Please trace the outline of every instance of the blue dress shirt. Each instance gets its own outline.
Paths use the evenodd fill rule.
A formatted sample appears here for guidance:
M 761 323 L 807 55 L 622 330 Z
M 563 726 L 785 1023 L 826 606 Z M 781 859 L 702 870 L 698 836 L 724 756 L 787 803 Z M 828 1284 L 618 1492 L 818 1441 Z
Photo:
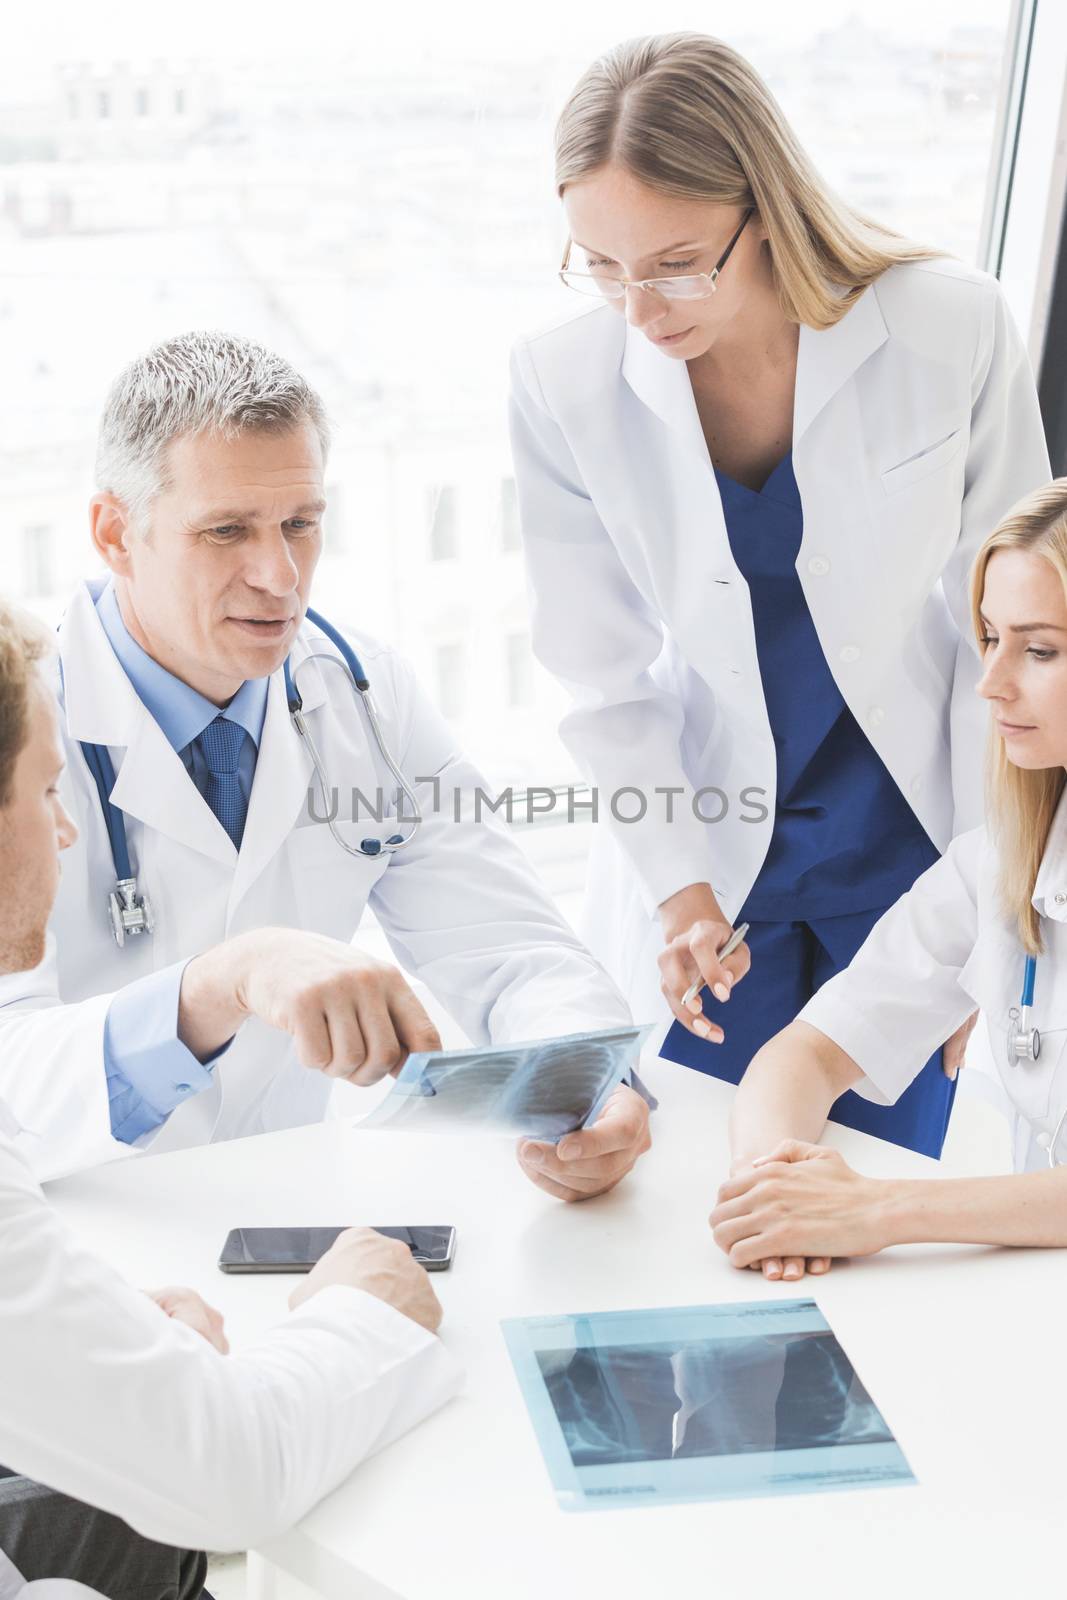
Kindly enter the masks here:
M 127 985 L 113 999 L 105 1022 L 104 1051 L 113 1137 L 130 1145 L 160 1125 L 180 1104 L 212 1083 L 211 1068 L 218 1055 L 203 1065 L 178 1038 L 178 1009 L 182 976 L 187 962 L 182 961 Z M 211 774 L 198 738 L 220 709 L 166 670 L 137 644 L 123 622 L 113 585 L 106 586 L 97 603 L 98 616 L 111 645 L 144 706 L 158 723 L 200 793 L 205 795 Z M 268 679 L 245 681 L 224 712 L 247 732 L 237 774 L 246 807 L 250 796 L 267 703 Z

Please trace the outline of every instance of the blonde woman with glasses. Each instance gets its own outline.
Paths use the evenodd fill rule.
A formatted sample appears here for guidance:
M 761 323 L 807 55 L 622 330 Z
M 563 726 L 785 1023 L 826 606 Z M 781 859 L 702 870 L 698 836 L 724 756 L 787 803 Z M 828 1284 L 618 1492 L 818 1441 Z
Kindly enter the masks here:
M 947 852 L 881 920 L 849 968 L 828 982 L 788 1028 L 756 1055 L 735 1101 L 732 1130 L 735 1176 L 722 1188 L 711 1221 L 718 1242 L 739 1267 L 790 1259 L 797 1274 L 808 1257 L 823 1271 L 832 1257 L 869 1254 L 896 1242 L 940 1242 L 1067 1247 L 1067 726 L 1067 478 L 1027 496 L 983 544 L 973 579 L 973 625 L 984 667 L 977 691 L 990 705 L 988 823 L 953 840 Z M 987 1020 L 993 1055 L 1014 1110 L 1014 1176 L 925 1181 L 873 1181 L 853 1172 L 837 1153 L 815 1145 L 831 1103 L 847 1088 L 886 1105 L 905 1093 L 930 1049 L 977 1006 Z
M 889 232 L 837 200 L 823 184 L 760 77 L 733 49 L 704 35 L 678 34 L 626 43 L 595 63 L 578 83 L 557 124 L 556 176 L 570 237 L 560 276 L 586 300 L 585 312 L 519 344 L 513 359 L 513 441 L 538 656 L 573 696 L 561 732 L 597 792 L 600 819 L 590 876 L 588 936 L 643 1016 L 654 1015 L 660 986 L 676 1019 L 663 1054 L 737 1083 L 751 1058 L 857 950 L 879 917 L 981 812 L 981 731 L 973 692 L 979 660 L 967 635 L 966 577 L 983 532 L 1050 473 L 1032 375 L 996 282 L 983 273 Z M 834 1117 L 927 1154 L 940 1154 L 968 1025 L 964 1024 L 892 1108 L 846 1093 Z M 717 954 L 738 922 L 751 924 L 747 942 L 721 963 Z

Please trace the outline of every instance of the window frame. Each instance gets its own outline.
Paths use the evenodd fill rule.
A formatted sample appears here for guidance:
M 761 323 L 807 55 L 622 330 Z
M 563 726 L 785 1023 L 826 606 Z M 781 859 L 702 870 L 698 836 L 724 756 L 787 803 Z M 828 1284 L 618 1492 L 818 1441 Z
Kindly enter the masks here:
M 1049 0 L 1013 0 L 979 260 L 999 281 L 1025 341 L 1036 376 L 1053 466 L 1062 471 L 1067 460 L 1067 395 L 1051 364 L 1067 330 L 1067 67 L 1067 8 Z

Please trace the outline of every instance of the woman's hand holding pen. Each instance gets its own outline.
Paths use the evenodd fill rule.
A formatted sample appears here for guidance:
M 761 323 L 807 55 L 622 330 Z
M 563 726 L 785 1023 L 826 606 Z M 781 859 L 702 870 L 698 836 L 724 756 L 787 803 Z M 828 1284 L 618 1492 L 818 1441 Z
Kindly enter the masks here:
M 728 1001 L 732 986 L 748 972 L 751 955 L 743 942 L 729 955 L 723 950 L 734 934 L 730 923 L 724 915 L 709 884 L 690 884 L 661 904 L 659 909 L 666 945 L 659 958 L 662 991 L 675 1017 L 699 1037 L 718 1043 L 724 1038 L 723 1030 L 704 1016 L 699 991 L 686 1001 L 687 992 L 697 980 L 708 986 L 717 1000 Z

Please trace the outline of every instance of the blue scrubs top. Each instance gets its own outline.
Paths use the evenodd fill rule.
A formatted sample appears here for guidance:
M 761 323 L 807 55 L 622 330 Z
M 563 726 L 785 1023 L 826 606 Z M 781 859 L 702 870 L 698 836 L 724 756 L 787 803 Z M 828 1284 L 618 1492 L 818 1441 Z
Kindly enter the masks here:
M 803 531 L 803 513 L 790 455 L 783 458 L 758 493 L 716 471 L 732 553 L 749 586 L 762 682 L 777 758 L 778 800 L 769 852 L 744 909 L 745 920 L 807 920 L 849 915 L 894 903 L 940 855 L 847 706 L 828 667 L 795 567 Z

